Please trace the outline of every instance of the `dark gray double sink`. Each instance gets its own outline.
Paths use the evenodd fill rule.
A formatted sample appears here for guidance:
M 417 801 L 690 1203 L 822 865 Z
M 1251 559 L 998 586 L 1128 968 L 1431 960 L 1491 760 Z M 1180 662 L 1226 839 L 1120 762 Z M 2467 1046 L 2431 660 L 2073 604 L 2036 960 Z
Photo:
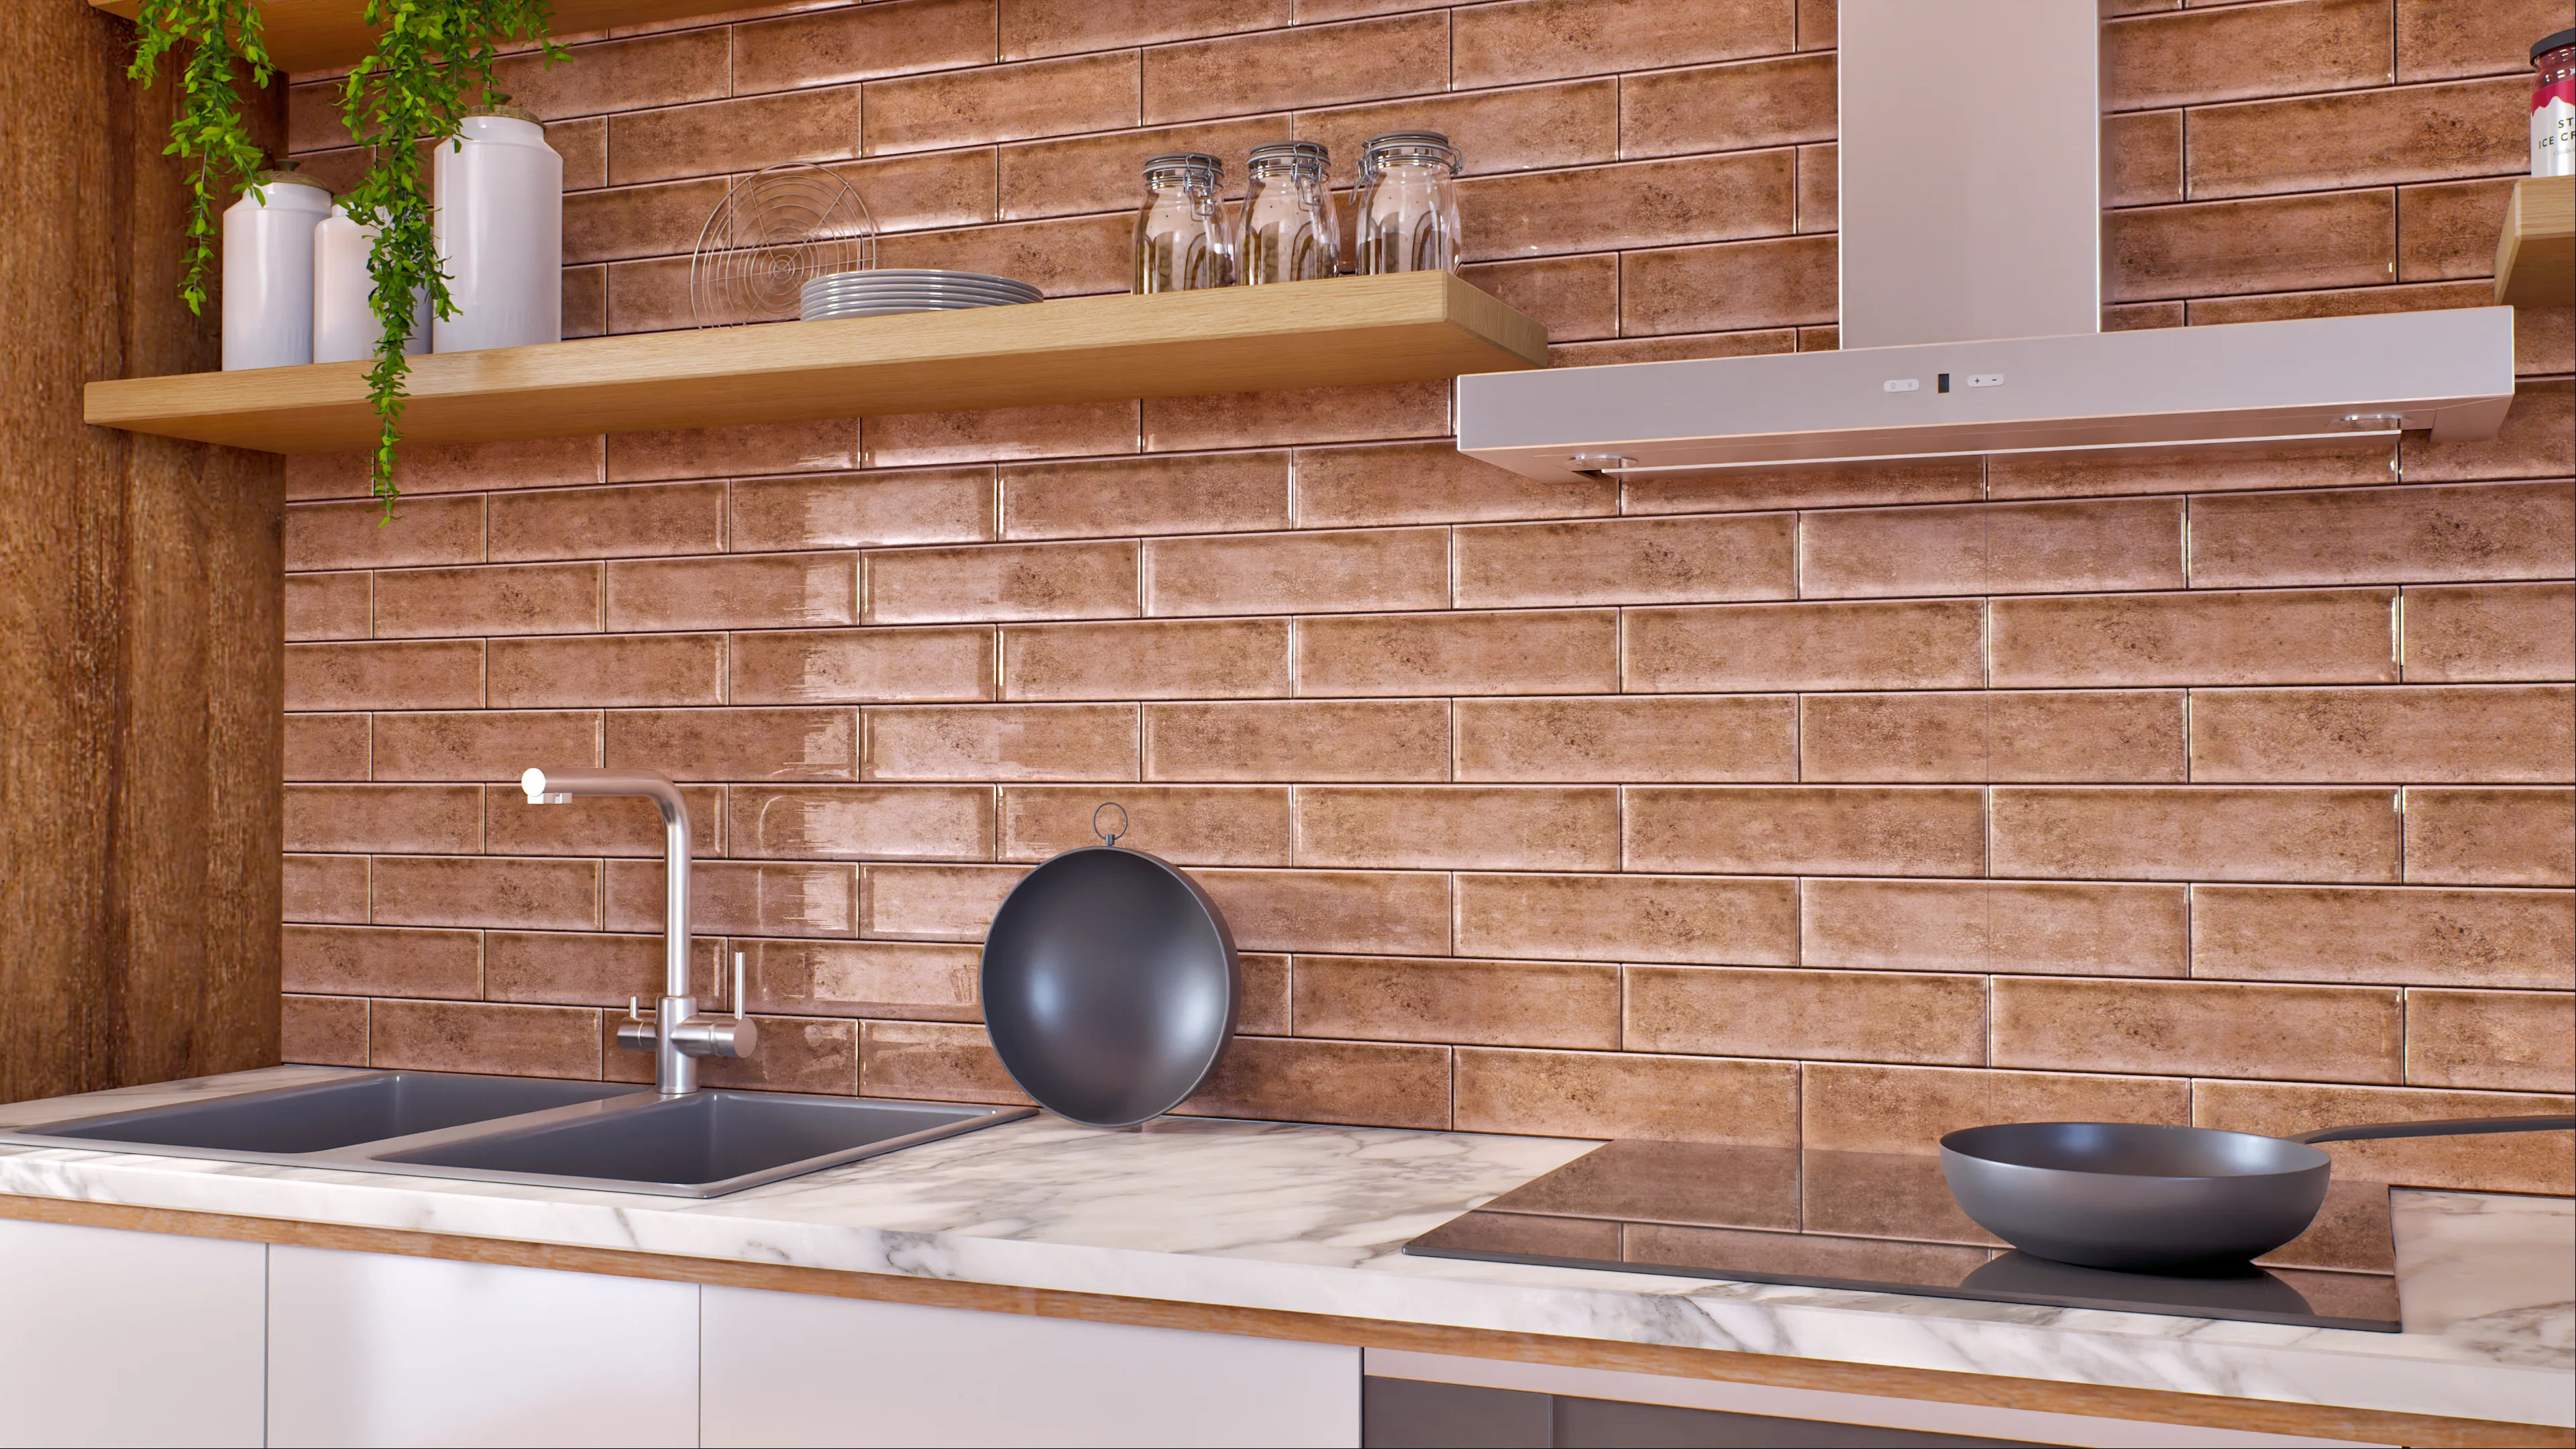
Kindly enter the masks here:
M 713 1090 L 667 1099 L 625 1084 L 383 1070 L 308 1084 L 77 1118 L 0 1132 L 0 1143 L 36 1147 L 76 1147 L 240 1162 L 710 1198 L 1032 1115 L 1034 1109 Z

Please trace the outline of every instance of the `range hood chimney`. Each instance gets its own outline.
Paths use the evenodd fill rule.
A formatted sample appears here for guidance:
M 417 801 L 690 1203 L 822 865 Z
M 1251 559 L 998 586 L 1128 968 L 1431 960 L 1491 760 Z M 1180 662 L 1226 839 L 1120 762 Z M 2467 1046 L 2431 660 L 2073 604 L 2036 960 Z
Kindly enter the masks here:
M 2099 25 L 2093 0 L 1841 0 L 1838 20 L 1840 351 L 1468 375 L 1457 380 L 1459 450 L 1528 476 L 1555 481 L 1783 464 L 2180 445 L 2289 443 L 2430 429 L 2440 441 L 2493 437 L 2513 396 L 2512 308 L 2496 307 L 2101 333 L 2102 188 Z

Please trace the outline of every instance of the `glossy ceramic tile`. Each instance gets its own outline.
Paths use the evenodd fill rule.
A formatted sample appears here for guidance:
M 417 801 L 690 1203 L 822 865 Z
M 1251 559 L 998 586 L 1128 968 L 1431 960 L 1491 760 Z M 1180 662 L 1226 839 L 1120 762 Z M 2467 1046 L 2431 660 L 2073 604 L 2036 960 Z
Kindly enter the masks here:
M 973 542 L 992 538 L 995 530 L 995 480 L 991 468 L 957 468 L 904 472 L 738 479 L 730 484 L 727 531 L 730 548 L 736 552 Z
M 1460 454 L 1446 442 L 1326 448 L 1302 447 L 1296 450 L 1296 522 L 1301 527 L 1318 528 L 1602 516 L 1617 512 L 1617 487 L 1607 482 L 1543 484 Z
M 2566 685 L 2425 685 L 2394 688 L 2194 691 L 2191 715 L 2193 779 L 2207 781 L 2352 781 L 2540 783 L 2576 780 L 2576 690 Z
M 2191 972 L 2195 977 L 2438 986 L 2568 990 L 2576 987 L 2576 898 L 2563 891 L 2498 889 L 2198 886 L 2192 887 Z
M 727 646 L 729 703 L 739 704 L 863 703 L 990 699 L 996 692 L 997 635 L 988 627 L 826 630 L 768 630 L 730 635 Z
M 1149 124 L 1284 110 L 1292 106 L 1338 104 L 1439 90 L 1446 83 L 1450 57 L 1450 27 L 1445 14 L 1421 13 L 1156 46 L 1143 51 L 1143 121 Z
M 1743 1056 L 1795 1055 L 1810 1060 L 1856 1060 L 1929 1064 L 1980 1064 L 1985 1060 L 1986 982 L 1975 976 L 1880 972 L 1753 970 L 1725 967 L 1630 966 L 1624 969 L 1623 1045 L 1627 1050 Z
M 285 846 L 289 852 L 474 853 L 482 848 L 482 787 L 474 785 L 289 784 L 285 787 L 283 807 Z
M 2551 680 L 2576 678 L 2576 585 L 2559 583 L 2407 588 L 2401 612 L 2403 675 L 2408 682 Z
M 374 573 L 374 624 L 377 637 L 480 635 L 543 635 L 588 632 L 601 627 L 605 569 L 599 562 L 385 570 Z
M 1291 863 L 1294 835 L 1290 796 L 1286 788 L 1253 786 L 1008 786 L 1001 789 L 999 858 L 1035 862 L 1066 851 L 1095 846 L 1114 836 L 1119 843 L 1183 866 L 1284 866 Z
M 1293 1017 L 1298 1035 L 1373 1040 L 1614 1050 L 1619 1046 L 1619 969 L 1606 964 L 1459 960 L 1428 961 L 1358 956 L 1300 955 L 1293 960 Z
M 863 713 L 865 738 L 862 775 L 869 780 L 1136 780 L 1139 776 L 1139 715 L 1133 704 L 873 707 Z
M 2565 788 L 2466 788 L 2416 787 L 2405 791 L 2405 880 L 2410 884 L 2576 886 L 2576 792 Z
M 1797 881 L 1688 875 L 1460 874 L 1457 878 L 1457 950 L 1463 954 L 1508 957 L 1762 965 L 1793 965 L 1798 951 Z
M 1579 0 L 1514 0 L 1510 3 L 1470 7 L 1456 14 L 1454 82 L 1462 87 L 1728 59 L 1789 51 L 1792 45 L 1792 7 L 1783 0 L 1667 0 L 1650 4 L 1588 5 Z
M 1242 781 L 1436 781 L 1449 778 L 1450 702 L 1443 700 L 1390 700 L 1386 701 L 1270 701 L 1154 703 L 1143 706 L 1144 777 L 1157 780 Z
M 1992 789 L 1992 870 L 2001 877 L 2372 883 L 2394 883 L 2400 870 L 2398 792 L 2389 788 L 2067 787 L 2011 786 Z
M 1630 1052 L 1596 1053 L 1459 1047 L 1456 1051 L 1455 1124 L 1457 1130 L 1765 1146 L 1794 1146 L 1797 1128 L 1797 1068 L 1794 1063 Z
M 1773 513 L 1710 517 L 1626 519 L 1568 523 L 1494 525 L 1456 530 L 1457 604 L 1463 608 L 1508 608 L 1598 604 L 1638 604 L 1791 598 L 1796 591 L 1795 517 Z
M 1815 967 L 1870 970 L 1973 971 L 2092 976 L 2184 976 L 2189 968 L 2189 905 L 2185 886 L 2082 882 L 2011 882 L 1812 878 L 1800 882 L 1801 963 Z
M 391 996 L 431 999 L 476 999 L 484 995 L 482 933 L 469 930 L 423 930 L 287 924 L 281 940 L 281 978 L 285 991 L 342 996 Z
M 1728 151 L 1805 142 L 1830 142 L 1836 134 L 1835 62 L 1831 54 L 1813 54 L 1645 73 L 1622 78 L 1621 153 L 1634 157 Z
M 1455 704 L 1457 774 L 1461 780 L 1517 781 L 1684 782 L 1785 781 L 1799 777 L 1798 701 L 1786 695 L 1704 696 L 1460 700 Z

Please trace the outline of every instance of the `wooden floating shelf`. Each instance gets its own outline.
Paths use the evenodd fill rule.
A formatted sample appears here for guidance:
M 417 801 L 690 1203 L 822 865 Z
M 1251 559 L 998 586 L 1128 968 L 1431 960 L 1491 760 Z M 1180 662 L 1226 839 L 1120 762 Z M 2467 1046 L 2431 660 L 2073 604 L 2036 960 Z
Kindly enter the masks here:
M 2513 188 L 2498 246 L 2495 265 L 2495 292 L 2497 303 L 2521 306 L 2566 306 L 2576 303 L 2576 176 L 2520 179 Z
M 1547 365 L 1545 326 L 1446 272 L 1430 272 L 1143 296 L 1102 296 L 972 310 L 607 337 L 414 358 L 402 427 L 408 442 L 448 443 L 1438 379 Z M 378 431 L 364 385 L 365 362 L 90 382 L 85 391 L 85 421 L 126 430 L 291 455 L 372 448 Z
M 263 36 L 272 60 L 286 73 L 346 69 L 374 50 L 377 32 L 364 22 L 364 0 L 258 0 Z M 569 37 L 618 25 L 636 25 L 711 15 L 744 8 L 741 0 L 554 0 L 550 29 L 555 36 Z M 89 0 L 93 7 L 133 20 L 139 16 L 140 0 Z

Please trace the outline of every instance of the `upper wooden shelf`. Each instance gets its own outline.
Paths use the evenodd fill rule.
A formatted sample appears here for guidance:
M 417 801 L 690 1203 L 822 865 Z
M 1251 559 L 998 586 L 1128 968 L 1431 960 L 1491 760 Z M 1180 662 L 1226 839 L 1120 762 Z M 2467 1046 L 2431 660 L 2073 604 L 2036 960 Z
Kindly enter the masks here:
M 620 336 L 413 358 L 402 428 L 409 442 L 448 443 L 1434 379 L 1547 365 L 1545 326 L 1446 272 L 1430 272 L 1143 296 L 1100 296 L 986 309 Z M 378 431 L 359 362 L 90 382 L 85 391 L 85 421 L 132 431 L 287 454 L 355 451 L 373 446 Z
M 2495 293 L 2498 303 L 2525 306 L 2566 306 L 2576 301 L 2576 176 L 2520 179 L 2512 191 L 2499 241 L 2495 266 Z
M 286 73 L 346 69 L 374 49 L 376 31 L 364 23 L 364 0 L 259 0 L 263 35 L 272 60 Z M 633 25 L 690 18 L 742 9 L 741 0 L 554 0 L 550 30 L 560 38 L 619 25 Z M 93 7 L 134 20 L 139 15 L 140 0 L 89 0 Z

